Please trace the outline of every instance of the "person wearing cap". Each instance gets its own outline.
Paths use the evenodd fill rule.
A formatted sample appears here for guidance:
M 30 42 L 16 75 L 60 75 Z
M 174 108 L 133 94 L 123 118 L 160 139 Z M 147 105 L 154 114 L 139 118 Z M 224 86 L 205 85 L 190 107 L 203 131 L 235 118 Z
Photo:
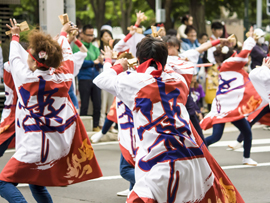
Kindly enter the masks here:
M 251 58 L 251 69 L 253 69 L 257 66 L 261 66 L 262 64 L 263 58 L 267 57 L 268 50 L 268 46 L 264 43 L 265 41 L 265 37 L 264 39 L 265 32 L 259 28 L 258 28 L 254 30 L 256 44 L 254 48 L 253 49 L 250 54 Z
M 100 36 L 100 44 L 99 48 L 100 50 L 104 50 L 104 46 L 108 46 L 109 45 L 109 41 L 112 39 L 113 39 L 112 31 L 112 27 L 109 25 L 104 25 L 101 27 Z

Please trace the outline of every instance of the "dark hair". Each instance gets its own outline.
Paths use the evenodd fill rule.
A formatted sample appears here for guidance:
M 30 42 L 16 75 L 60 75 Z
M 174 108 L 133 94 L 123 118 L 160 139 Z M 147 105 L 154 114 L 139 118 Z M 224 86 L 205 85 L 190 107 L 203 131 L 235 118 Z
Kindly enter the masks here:
M 168 55 L 168 51 L 166 43 L 158 39 L 157 39 L 150 36 L 142 39 L 141 42 L 138 43 L 136 47 L 137 49 L 136 56 L 139 60 L 140 64 L 152 58 L 156 61 L 160 62 L 164 70 L 164 67 L 166 64 L 167 59 Z M 152 62 L 151 65 L 152 66 L 156 68 L 158 68 L 157 67 L 156 63 Z
M 88 24 L 86 25 L 84 25 L 82 29 L 82 31 L 84 34 L 86 30 L 89 29 L 93 29 L 94 27 L 92 25 Z
M 118 43 L 121 39 L 114 39 L 112 46 L 112 48 Z
M 108 30 L 104 29 L 105 30 L 101 30 L 100 33 L 100 45 L 99 49 L 102 50 L 104 50 L 104 44 L 102 40 L 101 39 L 104 34 L 104 33 L 108 33 L 111 37 L 113 39 L 112 33 Z
M 211 29 L 215 29 L 213 30 L 219 29 L 223 29 L 223 25 L 219 22 L 213 22 L 211 25 Z
M 220 46 L 216 48 L 216 52 L 215 50 L 214 53 L 213 52 L 216 61 L 217 63 L 221 63 L 230 57 L 231 57 L 234 52 L 233 48 L 229 47 L 228 46 L 229 50 L 227 54 L 223 54 L 222 52 L 222 48 Z
M 39 62 L 44 64 L 48 67 L 52 67 L 57 68 L 59 67 L 63 59 L 62 50 L 61 46 L 59 45 L 57 41 L 53 40 L 51 36 L 37 30 L 32 30 L 28 35 L 29 46 L 33 51 L 33 57 Z M 37 54 L 41 51 L 45 51 L 48 56 L 46 60 L 43 58 L 40 59 Z M 37 69 L 44 70 L 49 70 L 45 67 L 40 67 Z
M 180 49 L 181 45 L 181 41 L 179 40 L 178 39 L 176 36 L 167 35 L 161 38 L 163 39 L 163 40 L 167 45 L 172 46 L 177 46 L 179 47 L 178 52 Z
M 186 28 L 184 33 L 187 35 L 187 34 L 193 30 L 196 31 L 195 27 L 194 27 L 190 25 L 189 24 Z
M 188 21 L 191 16 L 190 15 L 186 15 L 184 16 L 183 16 L 181 20 L 182 24 L 185 24 L 185 21 Z
M 198 39 L 202 39 L 203 36 L 207 36 L 208 37 L 207 33 L 201 33 L 198 38 Z
M 177 35 L 177 31 L 174 29 L 169 29 L 166 33 L 167 35 L 176 36 Z

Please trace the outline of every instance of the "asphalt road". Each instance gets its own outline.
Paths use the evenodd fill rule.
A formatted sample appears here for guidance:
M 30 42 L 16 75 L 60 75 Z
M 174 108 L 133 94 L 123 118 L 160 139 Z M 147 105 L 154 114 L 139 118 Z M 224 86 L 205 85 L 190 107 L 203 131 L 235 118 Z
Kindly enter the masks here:
M 210 151 L 217 161 L 222 167 L 242 196 L 246 203 L 270 203 L 270 147 L 270 131 L 266 131 L 257 126 L 257 128 L 253 130 L 253 144 L 251 158 L 252 158 L 259 163 L 257 167 L 247 167 L 242 164 L 242 153 L 241 149 L 237 151 L 231 151 L 227 149 L 227 142 L 236 139 L 238 132 L 232 129 L 233 132 L 225 132 L 220 142 L 216 145 L 210 147 Z M 93 145 L 96 155 L 104 176 L 102 178 L 73 185 L 66 187 L 47 187 L 55 203 L 81 203 L 85 202 L 102 203 L 125 203 L 125 197 L 117 197 L 116 192 L 124 190 L 129 187 L 129 183 L 120 177 L 119 172 L 119 168 L 120 150 L 117 142 L 106 142 Z M 37 202 L 33 198 L 27 184 L 20 184 L 18 187 L 29 203 Z M 0 170 L 1 170 L 14 152 L 9 150 L 1 159 L 0 166 Z M 6 203 L 6 201 L 0 197 L 0 202 Z M 208 135 L 210 132 L 206 132 Z

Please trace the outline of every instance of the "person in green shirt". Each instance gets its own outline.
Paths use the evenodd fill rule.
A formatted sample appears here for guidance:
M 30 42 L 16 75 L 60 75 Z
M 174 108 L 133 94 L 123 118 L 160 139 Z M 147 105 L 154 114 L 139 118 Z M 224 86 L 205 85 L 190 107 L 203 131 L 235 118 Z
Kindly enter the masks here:
M 81 102 L 80 115 L 82 116 L 87 114 L 89 103 L 89 99 L 91 98 L 93 105 L 93 123 L 94 131 L 100 131 L 99 124 L 101 105 L 101 90 L 93 83 L 93 79 L 99 74 L 99 70 L 102 66 L 99 59 L 100 52 L 98 48 L 91 43 L 94 38 L 94 30 L 92 25 L 88 24 L 83 27 L 81 35 L 81 40 L 84 45 L 87 49 L 87 56 L 84 61 L 78 75 L 79 89 Z M 75 53 L 79 51 L 78 45 L 74 45 L 72 49 L 73 53 Z

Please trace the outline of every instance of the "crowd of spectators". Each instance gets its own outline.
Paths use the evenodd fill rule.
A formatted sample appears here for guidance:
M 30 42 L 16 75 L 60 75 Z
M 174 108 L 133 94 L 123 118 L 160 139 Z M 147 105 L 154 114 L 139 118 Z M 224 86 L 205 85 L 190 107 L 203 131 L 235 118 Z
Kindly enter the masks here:
M 87 49 L 87 55 L 76 78 L 75 90 L 79 103 L 74 103 L 81 116 L 93 116 L 93 130 L 99 132 L 101 129 L 114 98 L 111 94 L 98 88 L 93 82 L 94 78 L 103 70 L 103 60 L 101 52 L 105 46 L 113 47 L 112 43 L 117 44 L 120 39 L 113 40 L 112 27 L 109 25 L 102 25 L 98 38 L 94 36 L 94 27 L 89 24 L 83 26 L 80 30 L 78 37 Z M 215 60 L 214 53 L 217 47 L 212 47 L 201 54 L 196 64 L 202 64 L 211 63 L 211 66 L 200 66 L 196 68 L 190 89 L 190 93 L 199 110 L 198 115 L 202 114 L 203 116 L 206 112 L 210 111 L 212 102 L 215 96 L 218 85 L 218 76 L 220 64 Z M 198 48 L 202 44 L 210 40 L 211 41 L 225 36 L 226 37 L 234 33 L 227 33 L 226 26 L 219 22 L 213 22 L 211 25 L 211 34 L 209 37 L 207 33 L 197 33 L 196 29 L 193 25 L 193 17 L 190 15 L 186 15 L 181 18 L 182 23 L 178 29 L 170 29 L 160 34 L 160 35 L 175 36 L 180 40 L 179 53 Z M 267 42 L 265 42 L 265 32 L 260 29 L 255 29 L 254 33 L 256 34 L 256 45 L 250 55 L 250 60 L 247 66 L 247 71 L 255 68 L 256 66 L 261 65 L 262 59 L 269 55 L 269 48 Z M 230 45 L 238 54 L 241 49 L 241 42 L 238 42 L 236 35 L 235 37 L 235 41 Z M 3 78 L 3 59 L 1 45 L 0 43 L 0 77 Z M 74 44 L 72 44 L 72 49 L 73 53 L 78 52 L 79 48 Z M 150 27 L 143 33 L 146 35 L 151 34 L 151 29 Z M 156 23 L 157 28 L 164 27 L 163 24 Z M 198 119 L 202 119 L 200 115 Z

